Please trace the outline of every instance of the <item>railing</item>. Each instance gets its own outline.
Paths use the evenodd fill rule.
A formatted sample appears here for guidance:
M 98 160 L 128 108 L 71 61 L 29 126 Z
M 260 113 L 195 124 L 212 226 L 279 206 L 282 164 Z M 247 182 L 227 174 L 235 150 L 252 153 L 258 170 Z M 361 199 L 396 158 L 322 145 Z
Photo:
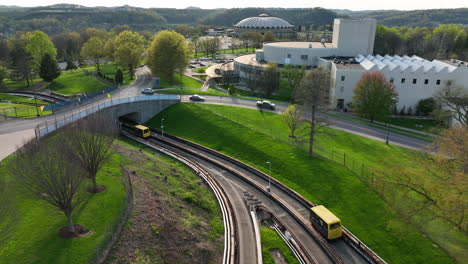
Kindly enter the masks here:
M 107 101 L 103 102 L 98 102 L 91 104 L 86 105 L 76 109 L 72 109 L 71 113 L 66 113 L 61 115 L 57 115 L 56 114 L 54 118 L 50 118 L 44 122 L 36 126 L 35 131 L 36 138 L 44 136 L 66 125 L 99 111 L 112 106 L 126 103 L 146 101 L 161 100 L 180 100 L 180 97 L 176 95 L 144 95 L 146 96 L 125 97 L 125 98 L 111 99 Z

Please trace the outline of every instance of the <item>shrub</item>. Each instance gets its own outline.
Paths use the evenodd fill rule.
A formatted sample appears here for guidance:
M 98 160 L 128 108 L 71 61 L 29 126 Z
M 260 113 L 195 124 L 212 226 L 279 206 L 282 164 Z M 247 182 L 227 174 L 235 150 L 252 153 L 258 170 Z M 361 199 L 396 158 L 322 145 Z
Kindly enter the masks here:
M 432 112 L 436 109 L 436 101 L 431 97 L 432 98 L 423 99 L 419 101 L 416 109 L 421 113 L 424 115 L 427 115 Z

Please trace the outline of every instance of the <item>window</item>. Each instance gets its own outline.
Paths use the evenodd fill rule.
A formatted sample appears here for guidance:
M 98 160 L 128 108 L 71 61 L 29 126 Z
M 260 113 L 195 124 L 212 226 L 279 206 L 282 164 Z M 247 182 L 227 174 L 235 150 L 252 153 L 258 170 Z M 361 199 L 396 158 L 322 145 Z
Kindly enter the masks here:
M 440 85 L 441 82 L 440 79 L 438 80 L 436 80 L 436 84 L 439 85 Z
M 402 78 L 401 81 L 401 83 L 405 83 L 405 78 Z
M 335 223 L 330 225 L 330 230 L 335 229 L 340 227 L 340 223 Z
M 392 78 L 390 78 L 389 82 L 392 83 L 394 83 L 394 79 Z
M 413 79 L 413 84 L 416 84 L 417 83 L 417 79 Z
M 341 81 L 345 81 L 345 76 L 341 76 Z
M 307 60 L 308 59 L 308 55 L 301 55 L 301 59 L 303 60 Z
M 291 54 L 287 54 L 287 58 L 291 58 Z
M 426 86 L 429 82 L 429 80 L 427 79 L 425 79 L 424 84 L 426 84 Z

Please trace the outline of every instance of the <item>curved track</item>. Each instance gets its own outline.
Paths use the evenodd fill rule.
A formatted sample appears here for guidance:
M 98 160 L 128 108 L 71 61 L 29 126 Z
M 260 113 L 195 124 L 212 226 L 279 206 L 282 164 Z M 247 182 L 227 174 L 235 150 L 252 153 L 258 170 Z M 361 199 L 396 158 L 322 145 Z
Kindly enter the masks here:
M 164 137 L 156 135 L 149 140 L 153 145 L 170 150 L 190 160 L 195 160 L 218 181 L 232 202 L 237 221 L 236 225 L 238 230 L 238 240 L 243 242 L 237 246 L 239 263 L 255 263 L 255 240 L 250 219 L 246 215 L 248 211 L 245 206 L 243 193 L 248 192 L 261 202 L 263 206 L 273 213 L 285 228 L 289 231 L 296 242 L 308 263 L 384 263 L 374 253 L 364 251 L 361 245 L 354 245 L 341 239 L 333 242 L 328 242 L 313 228 L 308 219 L 309 209 L 314 205 L 279 182 L 272 180 L 272 187 L 270 193 L 265 190 L 269 176 L 249 166 L 215 151 L 188 141 L 166 134 Z M 157 129 L 152 131 L 158 133 Z

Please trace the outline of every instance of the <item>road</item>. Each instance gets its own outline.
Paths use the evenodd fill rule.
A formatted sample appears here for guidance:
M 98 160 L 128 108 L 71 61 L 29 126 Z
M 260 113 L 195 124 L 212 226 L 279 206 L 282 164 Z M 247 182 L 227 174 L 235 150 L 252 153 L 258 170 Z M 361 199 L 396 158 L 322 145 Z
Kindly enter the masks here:
M 377 128 L 343 119 L 333 116 L 325 114 L 321 114 L 321 117 L 326 119 L 326 121 L 330 126 L 332 128 L 366 137 L 384 142 L 387 135 L 387 131 L 382 129 Z M 234 106 L 253 109 L 257 109 L 255 100 L 240 98 L 214 96 L 204 96 L 206 104 L 213 104 Z M 391 132 L 389 134 L 389 143 L 395 145 L 411 149 L 422 151 L 427 149 L 430 144 L 431 143 L 395 133 Z M 276 104 L 276 110 L 262 110 L 271 112 L 280 113 L 284 112 L 287 108 L 287 105 L 281 104 Z M 181 96 L 182 102 L 190 102 L 188 94 Z
M 23 145 L 27 141 L 35 137 L 34 129 L 37 125 L 47 121 L 51 122 L 56 119 L 60 119 L 76 111 L 76 106 L 71 106 L 59 111 L 52 115 L 31 119 L 12 119 L 0 122 L 0 161 L 15 151 L 19 147 Z M 80 105 L 80 108 L 92 107 L 94 104 L 109 101 L 115 98 L 126 97 L 140 95 L 142 88 L 151 87 L 152 75 L 148 67 L 145 67 L 137 69 L 136 74 L 137 76 L 135 81 L 131 84 L 114 92 L 111 98 L 109 98 L 105 95 L 98 98 L 92 99 Z
M 38 124 L 60 118 L 73 112 L 76 108 L 70 107 L 60 111 L 53 115 L 32 119 L 12 119 L 0 122 L 0 160 L 12 153 L 17 147 L 22 145 L 26 141 L 34 137 L 34 129 Z M 87 104 L 109 101 L 113 98 L 125 97 L 141 95 L 140 91 L 144 88 L 152 86 L 152 76 L 148 67 L 143 67 L 136 70 L 136 80 L 132 84 L 120 89 L 113 93 L 112 98 L 103 97 L 84 103 L 79 107 L 86 107 Z M 328 120 L 330 127 L 384 142 L 387 135 L 387 131 L 377 128 L 327 115 Z M 390 143 L 392 144 L 416 150 L 426 150 L 430 143 L 410 137 L 391 132 L 389 133 Z M 206 96 L 206 104 L 217 104 L 256 109 L 255 100 L 230 97 Z M 287 107 L 287 105 L 277 104 L 277 109 L 273 112 L 282 113 Z M 180 97 L 184 103 L 189 101 L 187 94 Z

